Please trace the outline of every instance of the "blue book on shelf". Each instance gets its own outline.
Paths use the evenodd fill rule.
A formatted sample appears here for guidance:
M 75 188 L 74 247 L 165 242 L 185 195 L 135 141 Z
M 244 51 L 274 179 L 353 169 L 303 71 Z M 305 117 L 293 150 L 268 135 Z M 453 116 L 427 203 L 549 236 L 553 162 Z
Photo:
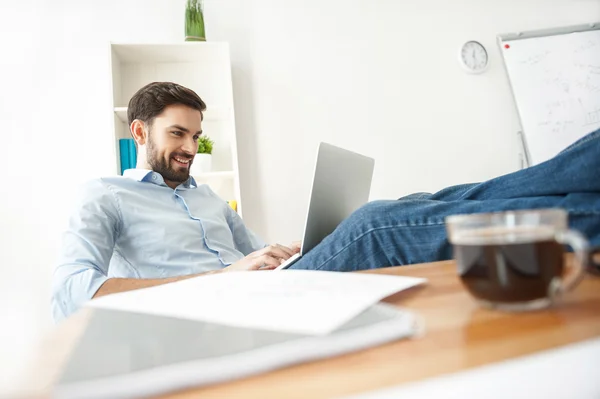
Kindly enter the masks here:
M 120 139 L 119 142 L 120 160 L 121 172 L 120 170 L 122 176 L 125 170 L 130 168 L 128 146 L 127 139 Z
M 136 150 L 135 143 L 133 139 L 127 139 L 129 140 L 128 144 L 129 148 L 129 156 L 130 168 L 136 168 L 137 160 L 137 155 Z
M 137 155 L 134 140 L 132 139 L 120 139 L 119 142 L 120 162 L 121 166 L 121 176 L 126 169 L 131 169 L 136 167 Z

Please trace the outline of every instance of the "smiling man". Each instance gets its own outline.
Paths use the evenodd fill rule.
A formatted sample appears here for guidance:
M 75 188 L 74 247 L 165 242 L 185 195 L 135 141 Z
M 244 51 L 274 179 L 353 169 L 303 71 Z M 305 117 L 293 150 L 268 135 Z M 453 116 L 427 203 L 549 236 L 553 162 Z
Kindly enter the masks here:
M 126 170 L 124 176 L 97 179 L 85 184 L 64 236 L 60 260 L 53 277 L 52 311 L 56 321 L 69 315 L 93 297 L 168 283 L 203 274 L 241 270 L 273 269 L 300 249 L 275 244 L 267 246 L 244 225 L 240 217 L 206 185 L 198 186 L 189 173 L 202 131 L 203 112 L 207 106 L 195 92 L 175 83 L 155 82 L 140 89 L 129 102 L 128 115 L 130 130 L 135 140 L 138 153 L 137 168 Z

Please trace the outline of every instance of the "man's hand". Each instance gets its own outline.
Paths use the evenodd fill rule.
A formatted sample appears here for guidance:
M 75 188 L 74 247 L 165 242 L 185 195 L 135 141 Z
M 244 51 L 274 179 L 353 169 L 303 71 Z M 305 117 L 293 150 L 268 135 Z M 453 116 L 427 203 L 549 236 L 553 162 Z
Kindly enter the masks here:
M 302 245 L 302 241 L 295 241 L 290 244 L 290 249 L 295 253 L 301 252 L 300 251 Z
M 224 272 L 233 271 L 264 270 L 273 270 L 290 257 L 299 251 L 299 247 L 296 249 L 289 248 L 285 246 L 277 244 L 274 244 L 252 253 L 240 260 L 221 270 Z

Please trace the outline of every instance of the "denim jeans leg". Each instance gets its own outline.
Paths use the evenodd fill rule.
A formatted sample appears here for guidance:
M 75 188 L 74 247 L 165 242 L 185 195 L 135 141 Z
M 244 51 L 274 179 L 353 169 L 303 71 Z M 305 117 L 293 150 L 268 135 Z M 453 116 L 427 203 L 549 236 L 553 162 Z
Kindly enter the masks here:
M 590 240 L 593 245 L 600 245 L 600 196 L 593 194 L 574 194 L 565 196 L 555 196 L 502 200 L 471 201 L 397 200 L 375 201 L 364 206 L 354 213 L 316 247 L 304 256 L 290 268 L 341 271 L 351 271 L 444 260 L 452 258 L 451 247 L 447 241 L 444 221 L 446 216 L 457 214 L 466 214 L 512 210 L 556 207 L 568 210 L 570 226 L 584 233 Z

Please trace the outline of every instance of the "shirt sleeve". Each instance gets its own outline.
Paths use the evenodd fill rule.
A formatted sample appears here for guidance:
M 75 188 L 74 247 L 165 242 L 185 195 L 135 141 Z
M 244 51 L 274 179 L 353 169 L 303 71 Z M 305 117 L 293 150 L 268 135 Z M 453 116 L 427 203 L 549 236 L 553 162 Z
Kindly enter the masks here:
M 69 220 L 67 228 L 63 235 L 59 262 L 54 272 L 52 286 L 52 309 L 53 317 L 56 323 L 78 309 L 93 296 L 100 287 L 108 278 L 108 270 L 115 243 L 120 227 L 121 219 L 117 201 L 113 192 L 100 180 L 95 180 L 84 185 Z
M 266 245 L 257 235 L 247 228 L 238 213 L 233 210 L 229 205 L 226 205 L 227 213 L 227 220 L 231 231 L 233 235 L 234 242 L 237 250 L 244 254 L 245 256 L 266 246 Z

